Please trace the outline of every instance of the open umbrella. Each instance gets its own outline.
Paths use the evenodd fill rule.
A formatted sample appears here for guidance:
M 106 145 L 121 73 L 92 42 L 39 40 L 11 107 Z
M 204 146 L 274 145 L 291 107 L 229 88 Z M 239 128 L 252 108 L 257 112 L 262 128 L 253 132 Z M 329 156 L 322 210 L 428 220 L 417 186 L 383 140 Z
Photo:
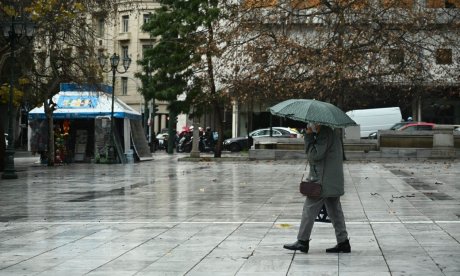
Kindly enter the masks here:
M 279 103 L 271 107 L 270 108 L 270 112 L 274 115 L 304 122 L 310 122 L 329 126 L 335 128 L 345 128 L 343 127 L 358 125 L 351 118 L 340 109 L 334 105 L 322 101 L 306 99 L 291 99 Z

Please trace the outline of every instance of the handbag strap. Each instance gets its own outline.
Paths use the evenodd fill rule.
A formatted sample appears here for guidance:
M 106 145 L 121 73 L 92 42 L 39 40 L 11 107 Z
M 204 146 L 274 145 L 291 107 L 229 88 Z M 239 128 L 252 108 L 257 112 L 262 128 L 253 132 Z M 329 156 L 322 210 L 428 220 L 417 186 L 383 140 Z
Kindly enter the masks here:
M 305 174 L 305 173 L 307 170 L 307 169 L 309 162 L 307 158 L 306 166 L 305 167 L 303 175 L 302 173 L 301 181 L 303 181 Z
M 304 171 L 303 175 L 302 173 L 301 181 L 303 181 L 304 176 L 306 171 L 307 171 L 307 168 L 309 164 L 309 160 L 307 159 L 306 165 Z M 330 151 L 329 150 L 332 145 L 333 144 L 329 144 L 329 140 L 330 140 L 328 136 L 327 139 L 327 147 L 326 152 Z M 321 180 L 322 179 L 324 178 L 324 172 L 325 158 L 323 161 L 323 168 Z M 333 135 L 335 135 L 334 132 L 334 130 L 331 131 L 333 131 Z

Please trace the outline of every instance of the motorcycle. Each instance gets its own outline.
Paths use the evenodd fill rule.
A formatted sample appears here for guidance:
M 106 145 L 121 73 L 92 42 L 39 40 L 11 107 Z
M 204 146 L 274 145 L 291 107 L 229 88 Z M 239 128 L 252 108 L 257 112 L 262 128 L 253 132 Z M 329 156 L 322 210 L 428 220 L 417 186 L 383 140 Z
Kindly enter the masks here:
M 193 136 L 184 135 L 184 136 L 179 139 L 176 150 L 179 153 L 184 152 L 188 153 L 192 151 L 193 145 Z M 207 139 L 203 136 L 200 136 L 198 146 L 200 152 L 213 152 L 214 150 L 214 146 L 212 142 Z
M 200 152 L 213 152 L 214 150 L 214 145 L 213 141 L 209 139 L 204 136 L 201 136 L 200 139 L 199 144 L 199 148 Z
M 193 143 L 193 137 L 190 135 L 183 135 L 179 140 L 177 144 L 176 150 L 178 153 L 185 152 L 191 152 Z

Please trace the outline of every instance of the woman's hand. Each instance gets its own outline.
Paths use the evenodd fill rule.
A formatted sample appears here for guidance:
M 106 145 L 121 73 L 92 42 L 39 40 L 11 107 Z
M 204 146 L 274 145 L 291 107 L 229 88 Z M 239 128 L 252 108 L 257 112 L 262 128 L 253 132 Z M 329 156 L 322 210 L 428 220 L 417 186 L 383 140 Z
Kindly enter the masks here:
M 321 125 L 317 124 L 313 124 L 309 123 L 307 126 L 306 133 L 308 134 L 315 133 L 319 133 Z

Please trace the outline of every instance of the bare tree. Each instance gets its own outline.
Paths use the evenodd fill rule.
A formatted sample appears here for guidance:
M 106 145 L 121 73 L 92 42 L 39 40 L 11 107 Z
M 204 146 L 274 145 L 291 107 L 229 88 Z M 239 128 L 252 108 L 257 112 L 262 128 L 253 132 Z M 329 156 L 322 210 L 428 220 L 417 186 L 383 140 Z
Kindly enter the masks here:
M 93 15 L 108 14 L 112 9 L 112 1 L 96 1 L 90 0 L 70 1 L 58 0 L 54 1 L 36 0 L 28 8 L 37 24 L 37 31 L 35 37 L 35 62 L 31 78 L 34 83 L 34 93 L 35 99 L 43 104 L 48 124 L 48 165 L 54 165 L 54 134 L 52 114 L 57 105 L 52 100 L 53 96 L 59 92 L 60 84 L 65 82 L 96 84 L 103 80 L 97 60 L 97 52 L 95 40 L 95 28 L 93 28 Z
M 270 0 L 254 1 L 248 0 L 240 7 L 238 25 L 239 34 L 237 51 L 225 53 L 226 59 L 231 61 L 233 70 L 222 71 L 220 76 L 233 90 L 232 96 L 238 99 L 272 100 L 298 97 L 328 100 L 345 108 L 357 106 L 364 106 L 376 98 L 395 97 L 394 91 L 398 91 L 402 100 L 415 98 L 435 87 L 447 87 L 458 84 L 458 61 L 453 60 L 460 33 L 458 27 L 460 10 L 458 1 L 447 1 L 451 5 L 443 8 L 436 8 L 441 2 L 444 6 L 446 1 L 423 1 L 407 0 L 402 1 L 382 0 L 324 0 L 284 1 Z

